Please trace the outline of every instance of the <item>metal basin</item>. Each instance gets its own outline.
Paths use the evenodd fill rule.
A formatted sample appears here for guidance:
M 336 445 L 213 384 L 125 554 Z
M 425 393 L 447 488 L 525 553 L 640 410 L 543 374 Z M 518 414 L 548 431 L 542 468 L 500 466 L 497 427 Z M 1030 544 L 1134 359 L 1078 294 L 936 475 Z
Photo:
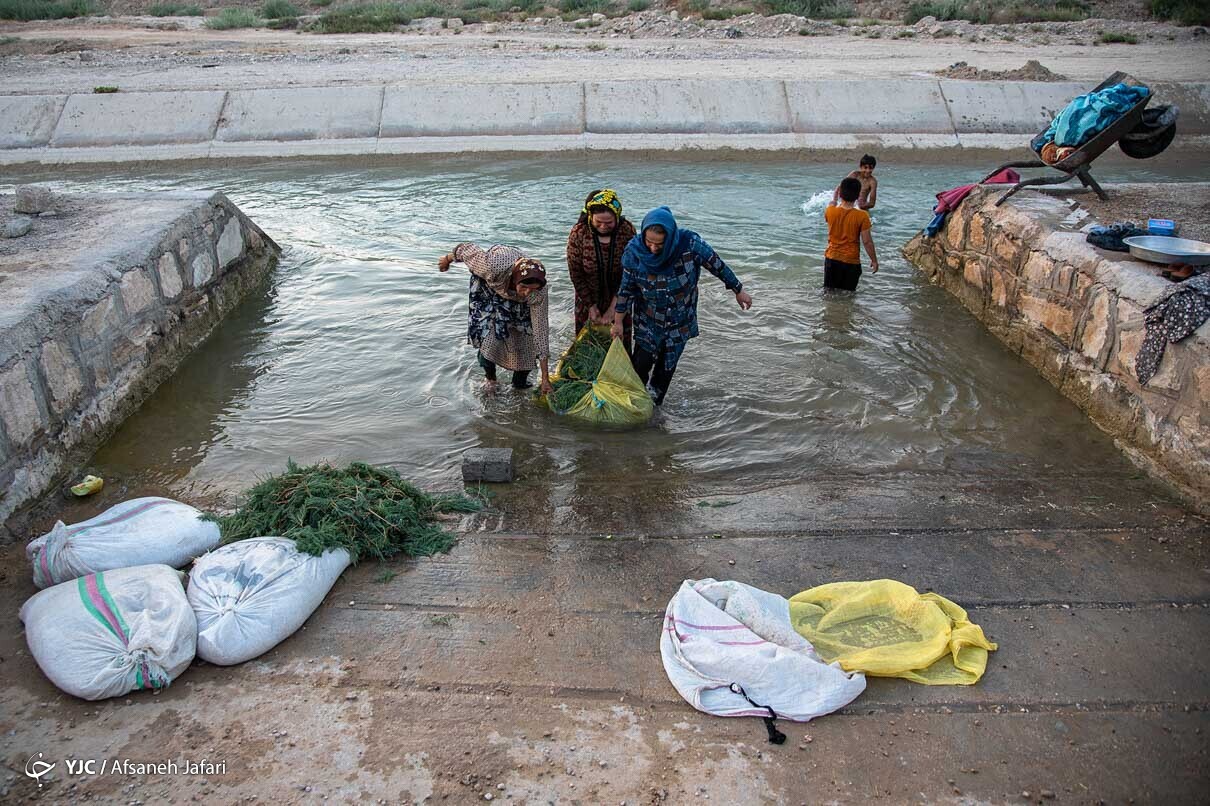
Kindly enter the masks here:
M 1163 264 L 1171 264 L 1178 263 L 1198 266 L 1210 264 L 1210 244 L 1188 239 L 1164 236 L 1134 236 L 1123 239 L 1133 256 L 1146 261 Z

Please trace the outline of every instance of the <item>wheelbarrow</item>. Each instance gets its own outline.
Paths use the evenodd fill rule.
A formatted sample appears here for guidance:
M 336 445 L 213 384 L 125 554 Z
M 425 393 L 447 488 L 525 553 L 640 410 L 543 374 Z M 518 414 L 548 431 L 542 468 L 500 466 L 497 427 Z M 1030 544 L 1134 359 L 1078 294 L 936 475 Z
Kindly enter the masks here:
M 1007 168 L 1041 168 L 1048 167 L 1060 172 L 1062 176 L 1046 176 L 1024 179 L 1014 184 L 996 200 L 995 206 L 999 206 L 1010 197 L 1024 187 L 1062 184 L 1078 177 L 1085 188 L 1091 188 L 1101 200 L 1108 200 L 1106 194 L 1090 173 L 1090 166 L 1094 160 L 1138 126 L 1142 120 L 1144 108 L 1151 99 L 1150 94 L 1138 102 L 1112 124 L 1079 147 L 1062 160 L 1050 165 L 1039 159 L 1007 163 L 995 169 L 984 180 Z M 1137 84 L 1134 80 L 1118 70 L 1095 88 L 1093 92 L 1105 89 L 1118 83 Z M 1049 128 L 1048 124 L 1035 139 L 1041 138 Z

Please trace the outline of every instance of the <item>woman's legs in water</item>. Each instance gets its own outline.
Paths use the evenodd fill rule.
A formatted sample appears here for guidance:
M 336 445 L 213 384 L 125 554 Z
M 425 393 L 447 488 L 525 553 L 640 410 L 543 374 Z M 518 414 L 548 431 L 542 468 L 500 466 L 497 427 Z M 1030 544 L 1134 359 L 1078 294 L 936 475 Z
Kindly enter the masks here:
M 661 405 L 667 392 L 676 369 L 675 364 L 671 369 L 665 368 L 665 347 L 661 347 L 658 355 L 653 355 L 641 346 L 635 344 L 633 358 L 633 365 L 641 381 L 650 388 L 656 406 Z

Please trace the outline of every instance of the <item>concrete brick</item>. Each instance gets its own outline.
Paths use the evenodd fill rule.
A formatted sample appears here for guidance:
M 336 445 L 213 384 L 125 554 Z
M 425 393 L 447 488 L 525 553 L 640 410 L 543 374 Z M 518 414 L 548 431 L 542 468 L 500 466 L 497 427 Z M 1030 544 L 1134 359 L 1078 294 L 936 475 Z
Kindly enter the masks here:
M 230 92 L 214 139 L 221 141 L 287 141 L 376 137 L 380 127 L 384 87 L 347 87 L 327 87 L 247 90 Z
M 204 251 L 195 256 L 191 264 L 191 273 L 192 285 L 196 288 L 201 288 L 214 277 L 215 269 L 215 264 L 208 252 Z
M 156 293 L 154 283 L 143 269 L 135 269 L 126 273 L 123 277 L 120 284 L 121 295 L 127 314 L 132 316 L 146 310 L 156 302 Z
M 210 140 L 227 94 L 221 91 L 172 91 L 168 92 L 127 92 L 108 94 L 78 94 L 69 96 L 50 143 L 52 147 L 143 145 L 197 143 Z
M 170 301 L 175 300 L 180 294 L 183 289 L 183 284 L 180 273 L 178 259 L 172 251 L 163 253 L 157 264 L 157 270 L 160 280 L 160 288 L 165 298 Z
M 61 416 L 71 409 L 77 402 L 83 389 L 83 376 L 68 348 L 57 341 L 50 341 L 43 345 L 41 353 L 42 370 L 50 392 L 50 406 L 56 415 Z
M 0 96 L 0 149 L 42 147 L 49 143 L 56 123 L 67 99 L 67 95 L 43 95 L 39 96 Z
M 224 227 L 217 244 L 218 265 L 220 270 L 224 269 L 242 256 L 244 252 L 244 242 L 241 225 L 238 217 L 233 216 Z
M 463 454 L 462 471 L 463 480 L 467 482 L 510 482 L 514 480 L 514 469 L 513 452 L 511 448 L 481 448 L 468 450 Z
M 26 361 L 19 361 L 7 370 L 0 374 L 0 417 L 3 421 L 10 441 L 16 445 L 27 443 L 45 424 L 37 403 L 37 396 L 29 379 Z
M 117 306 L 115 297 L 111 294 L 107 296 L 89 308 L 83 317 L 80 329 L 81 338 L 88 343 L 94 343 L 100 340 L 104 334 L 120 324 L 121 318 Z
M 581 83 L 571 83 L 432 85 L 419 83 L 388 87 L 383 104 L 380 136 L 385 138 L 419 136 L 538 135 L 579 134 L 585 129 L 584 88 Z M 451 93 L 456 94 L 460 107 L 475 111 L 468 115 L 450 115 Z
M 902 80 L 890 81 L 873 79 L 869 80 L 827 80 L 785 81 L 792 131 L 807 133 L 922 133 L 951 134 L 955 131 L 937 80 Z
M 634 133 L 739 134 L 782 133 L 790 131 L 790 116 L 782 82 L 773 80 L 680 80 L 676 81 L 590 82 L 585 88 L 586 131 L 603 133 Z

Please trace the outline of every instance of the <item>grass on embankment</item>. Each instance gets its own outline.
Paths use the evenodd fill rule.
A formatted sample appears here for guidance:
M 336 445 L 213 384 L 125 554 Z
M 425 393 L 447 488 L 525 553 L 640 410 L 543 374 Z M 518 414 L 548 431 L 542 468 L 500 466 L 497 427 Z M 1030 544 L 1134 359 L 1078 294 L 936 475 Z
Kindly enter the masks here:
M 1172 21 L 1184 26 L 1205 25 L 1210 25 L 1210 2 L 1206 0 L 1150 0 L 1149 10 L 1156 19 Z
M 1010 2 L 999 2 L 995 0 L 933 0 L 925 2 L 912 2 L 904 19 L 905 24 L 913 24 L 926 16 L 932 16 L 939 21 L 964 20 L 979 24 L 1043 22 L 1062 22 L 1083 20 L 1090 16 L 1090 10 L 1085 0 L 1014 0 Z
M 227 7 L 223 9 L 218 16 L 205 19 L 205 27 L 214 30 L 228 30 L 246 28 L 259 27 L 262 23 L 256 14 L 248 9 Z
M 0 0 L 0 20 L 29 21 L 71 18 L 102 14 L 105 10 L 93 0 Z
M 203 16 L 204 12 L 200 6 L 196 5 L 187 5 L 182 3 L 166 2 L 154 4 L 148 8 L 147 13 L 152 16 L 159 17 L 182 16 Z

